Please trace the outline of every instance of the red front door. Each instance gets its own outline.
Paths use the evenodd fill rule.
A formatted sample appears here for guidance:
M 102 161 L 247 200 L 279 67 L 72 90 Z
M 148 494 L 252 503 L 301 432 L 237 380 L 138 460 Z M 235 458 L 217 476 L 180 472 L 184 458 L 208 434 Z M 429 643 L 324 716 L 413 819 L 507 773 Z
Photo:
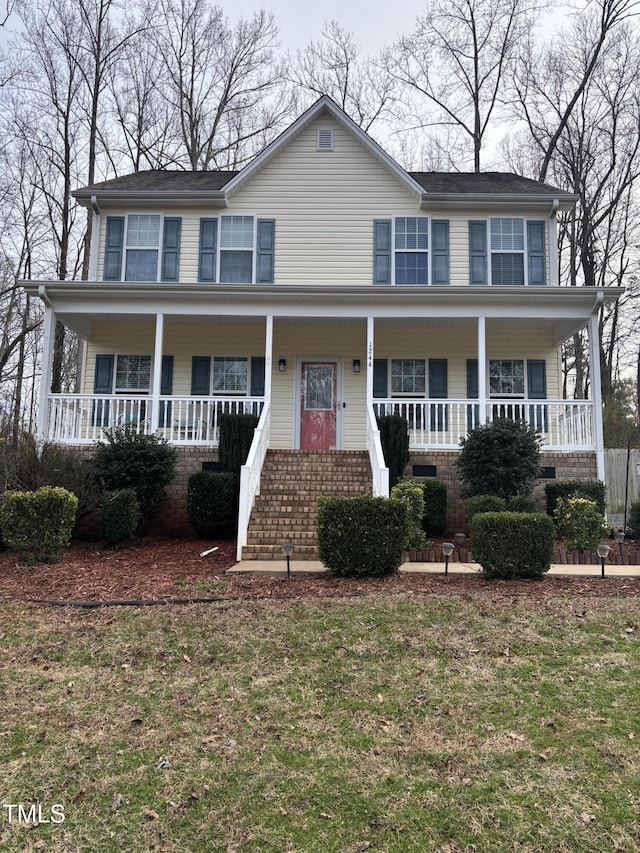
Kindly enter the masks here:
M 301 361 L 300 411 L 300 450 L 325 450 L 336 449 L 337 425 L 337 365 L 335 361 Z

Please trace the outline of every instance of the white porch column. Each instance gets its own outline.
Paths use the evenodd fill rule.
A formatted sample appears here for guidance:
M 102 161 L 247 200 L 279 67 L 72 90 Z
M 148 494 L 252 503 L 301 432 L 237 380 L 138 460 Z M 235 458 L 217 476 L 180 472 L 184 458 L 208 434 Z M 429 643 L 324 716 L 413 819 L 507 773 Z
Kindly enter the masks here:
M 265 402 L 268 403 L 271 401 L 272 386 L 272 372 L 273 332 L 273 315 L 266 316 L 265 331 L 265 386 L 264 390 Z
M 151 414 L 150 433 L 155 434 L 158 429 L 159 419 L 162 367 L 164 322 L 164 314 L 156 314 L 156 320 L 154 355 L 153 374 L 153 378 L 151 394 Z
M 605 482 L 604 445 L 602 410 L 602 395 L 600 365 L 600 348 L 598 311 L 596 310 L 589 318 L 589 361 L 591 381 L 591 395 L 593 406 L 593 415 L 596 456 L 597 476 L 600 481 Z
M 48 440 L 49 416 L 49 397 L 51 386 L 53 348 L 56 318 L 52 307 L 48 306 L 45 311 L 43 338 L 43 349 L 41 365 L 41 373 L 37 427 L 37 442 Z
M 367 350 L 366 363 L 367 367 L 366 384 L 366 400 L 368 406 L 373 400 L 373 378 L 374 356 L 374 327 L 375 325 L 373 317 L 367 317 Z
M 478 389 L 479 424 L 485 424 L 487 421 L 487 392 L 486 369 L 486 318 L 479 315 L 478 320 Z

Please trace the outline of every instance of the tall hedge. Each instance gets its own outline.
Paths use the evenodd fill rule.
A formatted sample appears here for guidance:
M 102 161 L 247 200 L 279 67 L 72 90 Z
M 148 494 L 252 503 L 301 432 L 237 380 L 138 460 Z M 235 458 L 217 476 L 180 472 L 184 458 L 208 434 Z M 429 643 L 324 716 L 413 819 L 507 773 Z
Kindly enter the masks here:
M 606 515 L 606 485 L 598 480 L 586 480 L 576 479 L 574 480 L 557 480 L 548 482 L 545 486 L 546 510 L 548 515 L 553 516 L 559 499 L 580 498 L 585 498 L 594 502 L 598 512 L 602 515 Z
M 377 576 L 395 573 L 404 560 L 408 526 L 408 512 L 406 502 L 365 495 L 356 497 L 321 497 L 318 502 L 318 534 L 320 559 L 331 572 L 340 576 Z
M 221 470 L 233 474 L 239 479 L 240 469 L 245 463 L 253 440 L 254 432 L 259 420 L 257 416 L 250 414 L 227 414 L 220 415 L 219 426 L 219 458 Z
M 187 509 L 188 520 L 195 533 L 202 538 L 229 538 L 234 535 L 237 523 L 236 502 L 236 478 L 230 472 L 198 472 L 191 475 L 188 480 Z
M 422 527 L 425 533 L 429 535 L 439 535 L 445 532 L 447 524 L 447 486 L 443 481 L 436 479 L 428 478 L 430 479 L 418 480 L 423 488 L 424 502 L 424 514 L 422 522 Z
M 377 420 L 385 462 L 389 470 L 389 481 L 390 487 L 395 486 L 402 476 L 409 461 L 409 440 L 407 419 L 400 415 L 382 415 Z

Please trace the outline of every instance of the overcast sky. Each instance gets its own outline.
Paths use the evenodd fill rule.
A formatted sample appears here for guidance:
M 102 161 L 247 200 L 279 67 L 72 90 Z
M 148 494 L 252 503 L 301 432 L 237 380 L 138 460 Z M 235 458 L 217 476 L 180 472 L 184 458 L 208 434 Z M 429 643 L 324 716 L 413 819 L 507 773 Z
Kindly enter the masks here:
M 357 43 L 361 46 L 364 54 L 374 54 L 385 45 L 394 41 L 398 35 L 408 33 L 413 29 L 416 18 L 423 8 L 425 0 L 402 0 L 398 3 L 391 3 L 386 0 L 327 0 L 317 3 L 306 3 L 299 0 L 271 0 L 262 4 L 253 0 L 221 0 L 221 4 L 232 21 L 240 16 L 247 17 L 262 5 L 268 11 L 273 12 L 280 32 L 281 45 L 284 50 L 294 50 L 304 47 L 310 40 L 319 38 L 325 21 L 335 20 L 345 29 L 355 34 Z

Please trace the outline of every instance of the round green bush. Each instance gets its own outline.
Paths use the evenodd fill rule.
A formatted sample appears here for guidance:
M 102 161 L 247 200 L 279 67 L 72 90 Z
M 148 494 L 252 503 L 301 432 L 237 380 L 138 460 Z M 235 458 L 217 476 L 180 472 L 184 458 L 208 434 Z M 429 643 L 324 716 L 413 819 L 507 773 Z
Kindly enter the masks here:
M 640 500 L 636 500 L 630 503 L 628 512 L 627 527 L 630 535 L 636 538 L 640 538 Z
M 598 512 L 595 502 L 585 498 L 576 497 L 565 499 L 561 498 L 557 500 L 554 512 L 558 535 L 564 540 L 568 550 L 589 551 L 595 549 L 602 539 L 609 536 L 610 526 L 606 524 L 604 516 Z
M 105 492 L 102 497 L 99 516 L 100 533 L 102 538 L 107 546 L 113 547 L 125 541 L 135 538 L 141 516 L 139 504 L 134 489 L 124 489 L 120 490 Z
M 457 463 L 467 496 L 491 494 L 500 496 L 507 500 L 517 495 L 530 493 L 540 471 L 540 438 L 538 433 L 523 421 L 499 417 L 490 423 L 476 427 L 460 443 L 462 449 Z
M 60 487 L 43 486 L 35 491 L 29 492 L 10 491 L 5 493 L 0 506 L 0 528 L 3 539 L 8 549 L 16 553 L 21 561 L 31 564 L 54 561 L 58 558 L 61 548 L 69 542 L 75 525 L 78 501 L 75 495 Z
M 471 548 L 474 559 L 481 565 L 484 576 L 493 579 L 537 578 L 549 570 L 553 556 L 555 529 L 552 519 L 544 513 L 535 513 L 531 514 L 502 512 L 477 513 L 471 524 Z
M 475 515 L 480 513 L 505 511 L 506 505 L 505 499 L 496 495 L 484 494 L 468 498 L 465 503 L 467 518 L 470 524 Z
M 513 512 L 530 513 L 534 513 L 538 511 L 535 499 L 533 497 L 526 495 L 516 495 L 508 501 L 507 506 L 508 511 Z
M 380 576 L 396 572 L 404 560 L 408 523 L 408 512 L 406 502 L 365 495 L 351 498 L 323 497 L 318 500 L 318 535 L 320 559 L 331 573 L 341 576 Z

